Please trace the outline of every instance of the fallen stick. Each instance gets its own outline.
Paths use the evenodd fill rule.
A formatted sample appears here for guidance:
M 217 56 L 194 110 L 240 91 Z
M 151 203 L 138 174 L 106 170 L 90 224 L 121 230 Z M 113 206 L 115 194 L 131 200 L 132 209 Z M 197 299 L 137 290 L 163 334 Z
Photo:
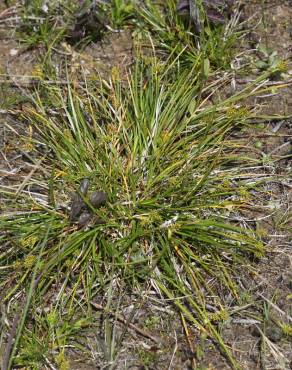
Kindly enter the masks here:
M 39 84 L 50 85 L 64 85 L 73 84 L 77 83 L 76 81 L 60 80 L 48 80 L 32 79 L 25 81 L 17 80 L 19 81 L 13 80 L 8 80 L 10 79 L 6 80 L 0 80 L 0 84 L 8 84 L 13 87 L 34 87 L 34 86 Z M 85 82 L 79 81 L 78 81 L 78 85 L 85 86 Z
M 111 316 L 116 317 L 118 321 L 128 326 L 139 334 L 153 341 L 154 343 L 159 344 L 160 344 L 160 341 L 149 333 L 149 332 L 142 329 L 138 327 L 132 323 L 130 323 L 122 316 L 118 314 L 108 311 L 107 309 L 100 305 L 93 302 L 90 302 L 93 307 L 99 311 L 103 311 Z

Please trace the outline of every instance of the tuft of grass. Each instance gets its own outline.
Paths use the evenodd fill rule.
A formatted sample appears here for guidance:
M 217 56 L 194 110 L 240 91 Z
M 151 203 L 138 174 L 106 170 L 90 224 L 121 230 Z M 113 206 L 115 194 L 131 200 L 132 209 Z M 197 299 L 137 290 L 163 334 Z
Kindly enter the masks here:
M 62 41 L 66 34 L 69 24 L 68 20 L 74 11 L 74 7 L 70 1 L 64 0 L 60 2 L 48 3 L 38 0 L 32 0 L 20 8 L 21 23 L 16 27 L 20 41 L 29 47 L 36 47 L 41 45 L 48 49 Z
M 144 5 L 137 8 L 137 19 L 139 19 L 140 31 L 140 37 L 146 36 L 146 44 L 150 34 L 156 48 L 169 55 L 180 56 L 180 62 L 191 65 L 197 61 L 198 56 L 202 55 L 202 59 L 207 56 L 211 64 L 215 68 L 220 68 L 229 69 L 234 56 L 234 48 L 233 47 L 243 32 L 238 30 L 239 16 L 238 12 L 224 25 L 220 25 L 214 26 L 207 22 L 199 34 L 196 33 L 190 22 L 186 22 L 178 13 L 176 8 L 178 3 L 174 0 L 168 0 L 162 3 L 157 2 L 145 1 Z M 204 7 L 200 6 L 202 17 L 206 18 L 204 11 Z
M 128 24 L 135 19 L 136 12 L 135 11 L 136 6 L 136 2 L 135 2 L 131 0 L 126 1 L 122 0 L 113 0 L 110 4 L 109 8 L 109 12 L 111 21 L 111 27 L 118 29 Z
M 47 99 L 57 102 L 54 111 L 48 109 L 40 96 L 35 95 L 33 108 L 27 108 L 24 117 L 38 132 L 38 145 L 47 148 L 41 162 L 43 178 L 29 176 L 20 188 L 2 190 L 7 207 L 0 218 L 0 228 L 6 232 L 1 236 L 3 245 L 9 245 L 1 253 L 0 285 L 3 303 L 20 313 L 21 323 L 7 368 L 51 361 L 68 367 L 64 348 L 74 342 L 74 337 L 92 324 L 92 303 L 101 296 L 107 296 L 106 308 L 117 306 L 116 292 L 120 284 L 130 291 L 152 282 L 160 294 L 173 302 L 179 312 L 203 335 L 215 341 L 234 369 L 239 367 L 220 335 L 217 326 L 218 321 L 228 317 L 228 311 L 221 309 L 211 314 L 205 306 L 210 303 L 216 307 L 222 307 L 219 296 L 229 291 L 235 300 L 240 300 L 234 276 L 236 268 L 252 256 L 259 257 L 264 253 L 263 244 L 252 230 L 228 220 L 227 214 L 237 214 L 247 203 L 246 195 L 248 188 L 240 179 L 248 158 L 239 156 L 237 146 L 228 138 L 233 129 L 248 125 L 253 113 L 239 107 L 240 102 L 255 92 L 255 85 L 268 76 L 264 74 L 252 85 L 224 100 L 211 101 L 212 93 L 225 82 L 210 73 L 211 83 L 207 82 L 198 60 L 191 69 L 182 68 L 172 57 L 165 63 L 153 57 L 145 60 L 139 59 L 125 82 L 115 73 L 111 81 L 87 82 L 84 89 L 73 88 L 69 82 L 66 88 L 45 86 Z M 69 206 L 71 192 L 76 191 L 84 177 L 90 180 L 90 191 L 101 190 L 107 193 L 108 201 L 103 207 L 91 210 L 94 214 L 90 224 L 81 229 L 70 223 Z M 106 356 L 112 364 L 118 357 L 117 335 L 107 329 Z M 40 197 L 26 188 L 33 184 L 44 190 L 48 198 Z M 25 304 L 16 304 L 18 296 L 27 297 Z
M 21 41 L 31 47 L 42 45 L 48 50 L 60 43 L 64 39 L 76 46 L 83 46 L 92 41 L 100 40 L 106 32 L 127 27 L 133 28 L 133 34 L 136 39 L 143 40 L 145 49 L 155 47 L 158 52 L 164 54 L 166 58 L 170 55 L 175 57 L 180 56 L 180 63 L 191 65 L 197 62 L 199 56 L 214 68 L 230 69 L 230 64 L 234 56 L 235 44 L 243 33 L 238 29 L 239 17 L 239 12 L 235 12 L 234 16 L 226 24 L 214 26 L 207 21 L 198 36 L 189 22 L 185 22 L 176 9 L 177 4 L 176 0 L 168 0 L 162 3 L 150 1 L 141 2 L 115 0 L 108 2 L 101 2 L 97 5 L 89 1 L 84 2 L 82 6 L 77 2 L 65 0 L 59 2 L 43 4 L 41 0 L 33 0 L 21 8 L 21 22 L 17 29 Z M 205 19 L 204 7 L 200 7 L 202 15 Z
M 117 0 L 100 2 L 84 1 L 84 2 L 63 0 L 56 2 L 45 2 L 38 0 L 33 0 L 20 7 L 19 11 L 21 20 L 17 27 L 18 34 L 21 42 L 25 44 L 29 47 L 37 47 L 41 45 L 48 50 L 61 42 L 61 41 L 66 40 L 76 47 L 84 46 L 91 42 L 95 42 L 101 40 L 107 30 L 119 29 L 136 21 L 136 3 L 132 1 L 123 1 Z

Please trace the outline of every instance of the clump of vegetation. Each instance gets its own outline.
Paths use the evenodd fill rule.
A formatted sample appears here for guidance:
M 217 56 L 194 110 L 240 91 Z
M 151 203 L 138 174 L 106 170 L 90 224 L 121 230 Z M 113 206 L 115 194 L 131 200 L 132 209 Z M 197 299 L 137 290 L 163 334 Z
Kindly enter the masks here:
M 126 289 L 145 285 L 150 279 L 154 281 L 161 294 L 173 300 L 179 311 L 201 331 L 216 341 L 234 366 L 235 362 L 216 329 L 216 323 L 206 309 L 206 294 L 213 297 L 215 306 L 219 304 L 216 288 L 218 283 L 238 298 L 237 290 L 233 278 L 234 267 L 252 255 L 261 256 L 264 247 L 253 231 L 224 220 L 226 212 L 237 212 L 245 202 L 244 187 L 235 180 L 240 160 L 228 137 L 229 131 L 248 123 L 250 114 L 237 109 L 236 104 L 251 93 L 248 88 L 230 98 L 210 105 L 204 96 L 210 96 L 219 80 L 207 85 L 203 81 L 201 68 L 181 69 L 175 62 L 164 63 L 154 57 L 149 61 L 139 60 L 125 85 L 116 74 L 111 82 L 100 81 L 99 86 L 88 83 L 85 90 L 72 90 L 70 83 L 65 90 L 49 87 L 46 96 L 59 104 L 55 115 L 51 115 L 40 97 L 36 96 L 34 109 L 27 110 L 26 117 L 39 133 L 39 142 L 50 151 L 46 155 L 43 180 L 28 180 L 48 192 L 47 201 L 39 200 L 26 191 L 20 191 L 16 199 L 13 190 L 5 193 L 7 207 L 14 208 L 16 212 L 2 215 L 0 224 L 5 233 L 1 238 L 11 245 L 3 255 L 1 289 L 4 293 L 3 302 L 7 302 L 26 286 L 28 296 L 14 348 L 26 346 L 24 339 L 31 328 L 24 323 L 31 314 L 30 306 L 42 310 L 44 297 L 51 294 L 56 295 L 50 309 L 56 312 L 62 301 L 63 310 L 72 312 L 67 320 L 79 322 L 79 306 L 89 308 L 94 299 L 107 291 L 111 280 L 122 281 Z M 80 182 L 85 178 L 90 179 L 91 191 L 104 191 L 109 198 L 101 208 L 90 208 L 95 215 L 85 227 L 71 224 L 68 207 L 71 191 L 78 190 Z M 22 349 L 11 361 L 15 364 L 26 363 Z M 39 313 L 40 326 L 38 337 L 46 328 L 46 317 Z M 61 348 L 72 337 L 67 335 L 60 344 Z M 56 293 L 52 293 L 53 286 L 60 286 Z M 87 295 L 80 294 L 80 289 L 86 289 Z M 90 205 L 84 194 L 84 203 Z M 209 285 L 210 278 L 217 283 Z
M 206 23 L 201 23 L 199 29 L 192 15 L 191 9 L 187 6 L 187 12 L 186 17 L 175 0 L 169 0 L 160 5 L 155 2 L 146 1 L 144 6 L 137 10 L 140 21 L 140 30 L 141 34 L 151 34 L 156 47 L 168 55 L 181 56 L 180 63 L 191 64 L 196 63 L 198 55 L 207 55 L 213 66 L 217 68 L 230 68 L 230 62 L 234 56 L 232 48 L 239 37 L 241 33 L 236 29 L 239 19 L 237 11 L 231 20 L 226 19 L 215 26 L 209 19 L 210 15 L 203 5 L 199 6 L 200 19 L 206 19 Z
M 2 248 L 0 278 L 1 302 L 10 307 L 3 328 L 14 317 L 4 359 L 4 370 L 19 366 L 33 366 L 37 368 L 53 363 L 63 369 L 68 369 L 67 346 L 73 345 L 84 352 L 88 351 L 85 343 L 76 340 L 77 336 L 86 336 L 88 329 L 95 327 L 97 314 L 94 310 L 104 311 L 105 319 L 105 336 L 101 351 L 108 362 L 115 365 L 123 335 L 118 338 L 115 327 L 110 325 L 113 319 L 128 324 L 117 312 L 121 296 L 137 291 L 147 299 L 146 291 L 152 286 L 159 295 L 173 302 L 185 329 L 187 322 L 194 327 L 203 343 L 197 350 L 197 358 L 203 357 L 204 343 L 208 339 L 216 343 L 233 368 L 239 367 L 220 334 L 220 323 L 227 321 L 230 314 L 220 299 L 227 292 L 235 303 L 241 300 L 235 277 L 238 266 L 263 255 L 264 247 L 259 235 L 236 217 L 253 196 L 248 190 L 257 190 L 257 184 L 243 181 L 246 164 L 257 163 L 257 159 L 242 153 L 230 138 L 232 132 L 249 126 L 255 115 L 241 103 L 257 92 L 258 83 L 264 93 L 264 80 L 279 69 L 274 64 L 250 85 L 228 97 L 220 97 L 215 93 L 232 79 L 227 72 L 223 77 L 213 70 L 229 68 L 232 55 L 231 46 L 236 38 L 233 27 L 237 20 L 215 27 L 207 22 L 199 35 L 177 13 L 176 3 L 170 0 L 162 5 L 147 1 L 139 8 L 132 2 L 115 1 L 101 4 L 102 13 L 90 5 L 79 12 L 75 5 L 62 3 L 62 14 L 79 14 L 73 23 L 59 20 L 57 4 L 44 6 L 34 0 L 26 10 L 22 32 L 30 46 L 43 41 L 48 48 L 66 37 L 75 45 L 101 38 L 106 29 L 135 25 L 134 33 L 139 41 L 152 47 L 147 54 L 143 43 L 132 69 L 122 78 L 116 68 L 107 82 L 101 78 L 72 83 L 67 71 L 67 83 L 61 87 L 46 83 L 45 78 L 40 79 L 38 92 L 32 93 L 30 106 L 25 108 L 21 118 L 36 131 L 35 148 L 41 149 L 33 171 L 18 188 L 4 188 L 1 195 L 5 203 L 0 220 Z M 145 350 L 139 353 L 144 362 L 153 362 L 156 356 Z M 102 20 L 109 10 L 111 15 L 109 26 Z M 85 223 L 80 220 L 84 213 L 88 215 Z M 155 326 L 151 320 L 144 326 Z M 87 21 L 90 13 L 92 28 Z M 77 202 L 77 214 L 73 209 Z
M 17 29 L 20 40 L 28 46 L 33 47 L 43 45 L 47 48 L 49 48 L 53 45 L 58 43 L 63 40 L 66 34 L 69 24 L 70 15 L 74 9 L 74 5 L 69 1 L 64 0 L 60 2 L 45 2 L 41 0 L 33 0 L 26 3 L 19 11 L 21 19 L 20 23 L 17 25 Z
M 17 28 L 21 41 L 30 46 L 34 46 L 42 44 L 48 48 L 57 44 L 64 40 L 75 46 L 83 46 L 91 42 L 96 42 L 101 40 L 106 32 L 110 32 L 114 29 L 119 29 L 130 24 L 136 14 L 136 10 L 137 6 L 136 2 L 115 0 L 111 1 L 71 1 L 63 0 L 55 2 L 46 2 L 37 0 L 30 1 L 20 9 L 21 21 Z
M 163 3 L 147 1 L 142 3 L 130 0 L 125 2 L 118 0 L 97 2 L 93 1 L 86 1 L 81 4 L 77 1 L 69 2 L 65 0 L 48 4 L 38 0 L 34 0 L 22 8 L 22 21 L 18 28 L 22 41 L 31 46 L 42 44 L 49 48 L 65 39 L 73 45 L 78 46 L 102 40 L 105 33 L 115 30 L 120 30 L 126 27 L 134 30 L 132 34 L 148 43 L 150 34 L 157 48 L 164 50 L 165 54 L 181 55 L 183 62 L 194 63 L 200 53 L 205 54 L 207 53 L 212 64 L 217 67 L 228 67 L 232 58 L 232 47 L 240 34 L 235 31 L 235 26 L 238 22 L 238 13 L 230 21 L 222 16 L 218 18 L 215 14 L 221 14 L 216 9 L 200 6 L 200 18 L 210 20 L 219 18 L 219 21 L 215 28 L 211 22 L 201 23 L 199 33 L 195 25 L 189 9 L 186 20 L 182 13 L 182 9 L 189 8 L 184 3 L 180 4 L 173 0 L 168 0 Z

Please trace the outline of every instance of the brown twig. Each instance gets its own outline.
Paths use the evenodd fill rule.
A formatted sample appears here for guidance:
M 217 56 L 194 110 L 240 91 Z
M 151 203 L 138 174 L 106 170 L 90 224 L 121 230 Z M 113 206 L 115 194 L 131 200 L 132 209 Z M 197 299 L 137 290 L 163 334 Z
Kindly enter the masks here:
M 13 344 L 17 329 L 20 318 L 20 313 L 18 312 L 14 318 L 11 330 L 9 334 L 9 335 L 5 351 L 4 358 L 3 356 L 2 370 L 8 370 L 9 362 L 10 357 L 13 345 Z
M 14 16 L 16 17 L 5 18 L 0 20 L 0 23 L 5 23 L 11 21 L 18 22 L 22 20 L 23 19 L 19 16 Z M 28 16 L 27 19 L 30 20 L 44 21 L 46 19 L 42 17 Z
M 2 19 L 0 20 L 5 19 L 5 17 L 10 17 L 8 16 L 12 15 L 16 13 L 16 6 L 15 6 L 8 8 L 1 12 L 0 15 L 0 19 Z
M 149 339 L 155 343 L 159 345 L 160 344 L 160 340 L 150 334 L 149 332 L 142 329 L 138 327 L 132 323 L 130 323 L 122 316 L 118 314 L 108 311 L 107 309 L 100 305 L 93 302 L 91 302 L 91 305 L 96 309 L 99 311 L 103 311 L 116 318 L 117 318 L 117 320 L 126 325 L 128 325 L 128 326 L 139 334 Z
M 287 86 L 292 85 L 292 79 L 288 79 L 290 80 L 277 81 L 273 81 L 267 82 L 265 84 L 266 87 L 275 86 L 282 86 L 280 85 Z M 247 79 L 236 79 L 236 83 L 241 84 L 247 84 L 255 82 L 253 81 L 255 80 Z
M 8 84 L 13 87 L 21 87 L 25 88 L 34 87 L 39 84 L 50 85 L 63 85 L 74 84 L 77 82 L 65 80 L 50 80 L 30 79 L 26 80 L 28 81 L 15 80 L 11 80 L 7 79 L 9 80 L 0 80 L 0 84 Z M 85 86 L 85 82 L 79 81 L 78 80 L 78 85 Z

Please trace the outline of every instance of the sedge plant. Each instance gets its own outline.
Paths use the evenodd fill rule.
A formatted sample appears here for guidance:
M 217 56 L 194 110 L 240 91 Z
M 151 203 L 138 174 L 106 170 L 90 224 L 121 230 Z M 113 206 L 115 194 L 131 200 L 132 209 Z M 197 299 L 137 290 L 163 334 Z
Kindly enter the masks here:
M 240 108 L 239 103 L 254 92 L 255 85 L 267 76 L 261 77 L 252 85 L 224 100 L 210 101 L 214 90 L 224 82 L 220 79 L 207 84 L 203 69 L 198 62 L 190 69 L 183 68 L 171 58 L 163 63 L 153 55 L 152 60 L 140 58 L 125 80 L 115 73 L 110 81 L 87 81 L 83 87 L 72 86 L 68 75 L 68 87 L 42 86 L 46 91 L 46 101 L 36 94 L 31 108 L 26 108 L 23 118 L 37 131 L 37 143 L 42 149 L 39 171 L 30 175 L 23 186 L 16 188 L 0 188 L 7 207 L 0 217 L 1 243 L 6 246 L 0 253 L 1 262 L 0 279 L 1 301 L 23 316 L 17 334 L 17 341 L 10 352 L 13 356 L 8 359 L 8 368 L 47 360 L 67 366 L 65 351 L 67 345 L 74 342 L 74 336 L 88 328 L 93 317 L 92 304 L 99 296 L 107 297 L 107 310 L 114 309 L 116 292 L 121 281 L 124 292 L 153 283 L 160 295 L 172 301 L 180 314 L 202 334 L 216 343 L 234 368 L 238 368 L 238 364 L 217 330 L 217 321 L 228 319 L 228 312 L 220 309 L 216 314 L 208 312 L 207 303 L 222 308 L 218 289 L 229 292 L 236 302 L 239 298 L 234 277 L 237 267 L 253 256 L 260 257 L 265 249 L 253 230 L 228 220 L 227 214 L 237 214 L 245 204 L 247 191 L 239 176 L 241 158 L 229 138 L 231 131 L 247 124 L 252 114 L 246 109 Z M 98 209 L 90 208 L 93 216 L 86 226 L 70 222 L 70 197 L 85 177 L 90 180 L 90 191 L 105 191 L 108 201 Z M 113 340 L 109 339 L 111 362 L 118 351 Z M 27 292 L 29 298 L 24 305 L 16 299 Z M 45 104 L 48 99 L 55 104 L 54 111 Z M 29 190 L 32 185 L 41 189 L 39 193 Z M 31 351 L 34 342 L 42 352 Z

